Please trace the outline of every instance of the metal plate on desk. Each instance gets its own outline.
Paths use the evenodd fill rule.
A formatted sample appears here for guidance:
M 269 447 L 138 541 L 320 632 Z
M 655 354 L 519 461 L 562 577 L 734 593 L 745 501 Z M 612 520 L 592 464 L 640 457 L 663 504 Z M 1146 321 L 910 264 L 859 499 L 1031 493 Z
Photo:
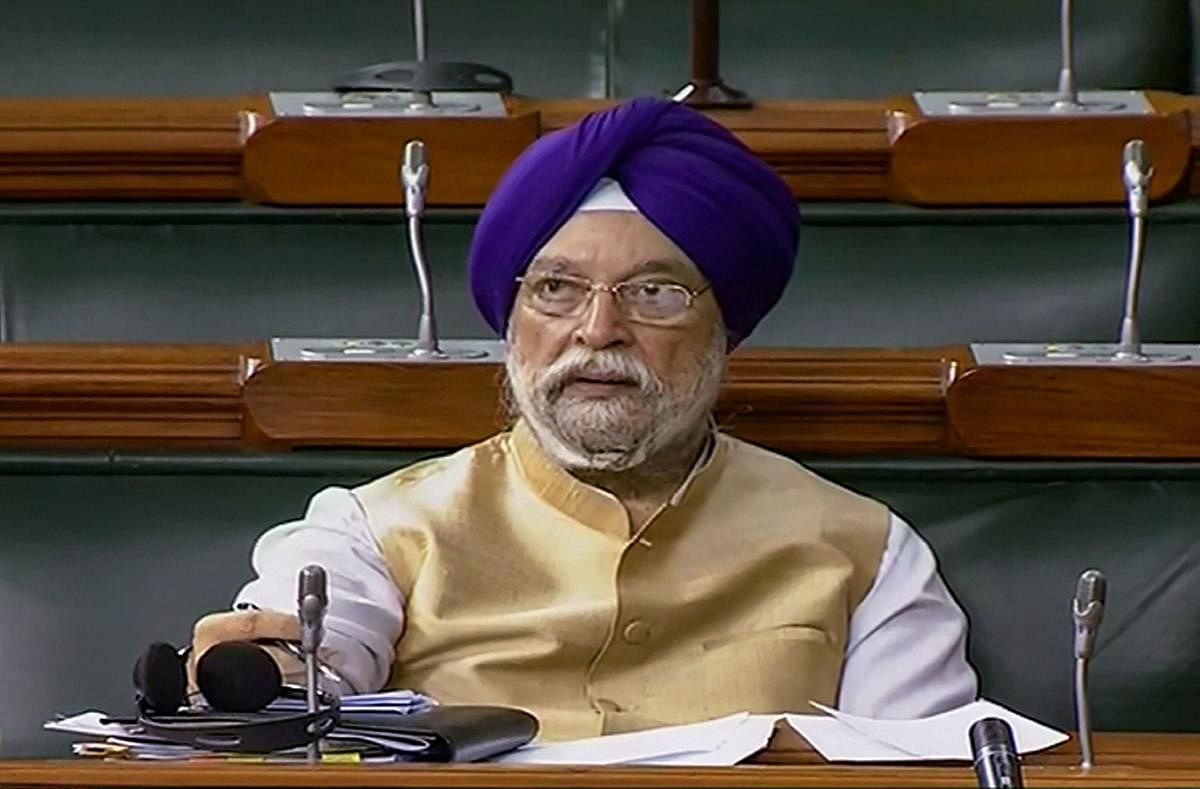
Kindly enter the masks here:
M 1020 343 L 1008 344 L 972 343 L 970 347 L 977 364 L 1011 366 L 1072 366 L 1111 367 L 1200 366 L 1200 345 L 1186 344 L 1142 344 L 1140 357 L 1117 357 L 1117 344 L 1067 343 Z
M 1137 116 L 1153 114 L 1153 110 L 1143 91 L 1082 91 L 1078 93 L 1077 104 L 1061 107 L 1058 102 L 1060 95 L 1056 92 L 1010 92 L 964 91 L 932 92 L 917 91 L 912 95 L 922 114 L 928 117 L 1011 117 L 1056 118 L 1105 116 Z
M 268 94 L 276 117 L 343 118 L 407 118 L 432 117 L 507 117 L 507 112 L 500 93 L 435 91 L 431 94 L 433 106 L 415 104 L 412 92 L 372 91 L 339 93 L 335 92 L 272 92 Z
M 449 358 L 435 358 L 413 355 L 418 343 L 413 339 L 391 338 L 272 338 L 270 342 L 273 361 L 304 362 L 435 364 L 456 363 L 502 363 L 505 357 L 504 344 L 499 340 L 441 339 L 439 345 Z

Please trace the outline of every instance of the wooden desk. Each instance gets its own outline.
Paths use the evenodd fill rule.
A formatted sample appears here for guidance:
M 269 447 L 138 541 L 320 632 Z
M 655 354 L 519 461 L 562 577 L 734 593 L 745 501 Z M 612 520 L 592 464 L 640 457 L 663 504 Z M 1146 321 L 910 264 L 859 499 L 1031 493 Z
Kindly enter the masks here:
M 109 763 L 86 761 L 0 761 L 0 787 L 127 787 L 134 789 L 157 787 L 444 787 L 453 789 L 527 787 L 621 787 L 791 787 L 976 786 L 971 768 L 963 764 L 919 767 L 826 765 L 804 745 L 779 736 L 774 744 L 751 764 L 730 768 L 595 767 L 579 768 L 484 765 L 412 765 L 380 766 L 325 765 L 313 768 L 302 765 Z M 1085 773 L 1074 766 L 1078 757 L 1073 741 L 1048 752 L 1027 757 L 1024 771 L 1027 786 L 1077 786 L 1176 787 L 1200 785 L 1200 735 L 1142 734 L 1098 734 L 1096 740 L 1098 766 Z
M 215 345 L 12 344 L 0 344 L 0 449 L 132 448 L 285 451 L 298 447 L 333 448 L 450 449 L 483 439 L 506 423 L 499 404 L 500 367 L 486 364 L 428 365 L 271 362 L 265 343 Z M 715 414 L 723 430 L 778 451 L 805 455 L 1071 459 L 1200 459 L 1200 369 L 975 367 L 966 346 L 904 349 L 740 349 L 732 357 Z
M 338 178 L 326 173 L 324 190 L 312 191 L 311 176 L 296 158 L 332 167 L 329 140 L 319 137 L 319 124 L 275 143 L 270 134 L 254 143 L 252 132 L 272 122 L 266 95 L 204 99 L 13 99 L 0 101 L 0 200 L 156 199 L 265 200 L 289 204 L 399 204 L 402 192 L 395 180 L 396 158 L 409 134 L 396 137 L 366 135 L 352 143 L 343 138 Z M 905 200 L 893 181 L 890 118 L 897 100 L 833 100 L 763 101 L 748 111 L 714 110 L 708 114 L 728 127 L 784 179 L 799 200 Z M 425 128 L 421 133 L 432 150 L 445 152 L 434 173 L 447 173 L 447 156 L 472 165 L 459 171 L 455 188 L 432 196 L 431 205 L 482 205 L 500 174 L 526 143 L 613 102 L 593 99 L 539 99 L 512 97 L 509 103 L 514 129 L 499 123 L 486 133 L 465 132 L 453 123 L 437 132 Z M 1148 136 L 1159 173 L 1152 187 L 1175 196 L 1200 195 L 1200 125 L 1191 120 L 1200 107 L 1200 96 L 1150 92 L 1155 107 L 1175 120 L 1176 133 L 1167 141 Z M 1006 155 L 1020 148 L 1002 133 L 986 136 L 986 156 L 943 150 L 949 161 L 938 160 L 936 173 L 969 174 L 983 184 L 1005 177 Z M 1036 185 L 1022 180 L 998 203 L 1040 203 Z M 1119 182 L 1118 158 L 1100 194 L 1082 195 L 1082 202 L 1113 202 Z M 1087 139 L 1057 136 L 1052 139 L 1086 148 Z M 434 191 L 444 188 L 447 178 L 434 175 Z M 382 158 L 364 168 L 383 145 Z

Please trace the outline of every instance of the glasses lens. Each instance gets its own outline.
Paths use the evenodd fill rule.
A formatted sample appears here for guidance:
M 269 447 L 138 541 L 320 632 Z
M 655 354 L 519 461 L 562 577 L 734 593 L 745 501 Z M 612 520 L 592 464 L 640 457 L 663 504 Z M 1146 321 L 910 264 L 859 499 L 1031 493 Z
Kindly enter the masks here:
M 566 315 L 577 309 L 588 297 L 590 289 L 586 284 L 569 278 L 553 276 L 546 276 L 527 282 L 531 303 L 537 309 L 552 315 Z
M 687 289 L 677 283 L 645 282 L 624 283 L 619 290 L 620 298 L 632 317 L 647 321 L 661 321 L 674 319 L 686 311 L 689 305 L 690 295 Z

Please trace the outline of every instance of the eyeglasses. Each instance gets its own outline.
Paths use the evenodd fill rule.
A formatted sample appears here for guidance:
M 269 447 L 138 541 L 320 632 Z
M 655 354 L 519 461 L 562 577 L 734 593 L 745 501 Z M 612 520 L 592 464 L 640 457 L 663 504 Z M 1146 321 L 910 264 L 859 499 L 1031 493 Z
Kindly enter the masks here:
M 585 278 L 561 274 L 545 274 L 516 278 L 527 294 L 529 305 L 541 313 L 555 317 L 577 317 L 585 311 L 598 291 L 611 292 L 622 316 L 631 321 L 650 324 L 667 324 L 679 319 L 691 308 L 696 298 L 708 290 L 710 285 L 697 289 L 692 289 L 679 283 L 658 279 L 626 281 L 612 285 L 597 283 Z

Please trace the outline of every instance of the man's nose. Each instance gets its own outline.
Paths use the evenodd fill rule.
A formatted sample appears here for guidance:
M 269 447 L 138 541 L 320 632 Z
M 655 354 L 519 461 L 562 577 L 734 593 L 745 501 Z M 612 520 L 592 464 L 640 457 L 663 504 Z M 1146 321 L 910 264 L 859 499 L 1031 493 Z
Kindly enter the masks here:
M 601 349 L 619 345 L 629 344 L 632 340 L 627 323 L 621 313 L 615 295 L 608 291 L 598 290 L 594 294 L 584 313 L 580 318 L 574 333 L 574 338 L 576 342 L 592 349 Z

